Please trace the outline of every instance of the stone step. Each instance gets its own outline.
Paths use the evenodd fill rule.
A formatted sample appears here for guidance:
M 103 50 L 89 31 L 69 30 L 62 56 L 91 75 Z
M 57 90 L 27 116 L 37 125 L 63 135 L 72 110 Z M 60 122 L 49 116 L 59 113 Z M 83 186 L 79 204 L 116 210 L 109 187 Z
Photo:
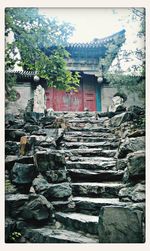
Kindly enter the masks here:
M 88 161 L 88 159 L 84 161 L 66 161 L 66 168 L 69 169 L 81 169 L 98 170 L 116 170 L 116 160 L 112 160 L 106 159 L 108 160 L 103 160 L 96 158 L 98 159 L 91 159 L 93 158 L 89 159 Z
M 85 183 L 72 183 L 72 191 L 74 196 L 80 196 L 93 197 L 110 198 L 117 197 L 120 189 L 125 185 L 121 182 L 109 182 L 95 183 L 87 182 Z
M 99 198 L 81 197 L 74 197 L 73 200 L 75 202 L 76 206 L 76 211 L 83 214 L 87 214 L 97 216 L 99 215 L 99 210 L 100 212 L 101 207 L 106 206 L 116 205 L 117 206 L 131 204 L 128 202 L 129 203 L 121 202 L 120 203 L 119 198 Z
M 111 181 L 121 181 L 123 177 L 124 171 L 122 170 L 116 170 L 118 171 L 110 170 L 94 170 L 78 169 L 68 169 L 68 174 L 70 177 L 72 182 L 94 182 Z
M 51 229 L 51 226 L 45 226 L 47 227 L 37 228 L 32 228 L 26 229 L 25 237 L 26 237 L 29 243 L 98 243 L 98 238 L 95 236 L 86 237 L 85 234 L 71 231 L 64 229 Z
M 118 148 L 119 144 L 119 142 L 110 143 L 106 141 L 104 142 L 89 142 L 91 143 L 87 142 L 65 142 L 64 144 L 64 141 L 61 145 L 62 148 L 63 146 L 63 149 L 76 149 L 81 148 L 79 149 L 83 148 L 81 149 L 86 148 L 98 148 L 107 150 L 114 149 Z
M 105 138 L 112 137 L 116 138 L 114 135 L 114 134 L 107 132 L 108 133 L 102 132 L 95 132 L 91 131 L 87 132 L 82 131 L 84 132 L 80 131 L 66 131 L 65 134 L 66 136 L 77 137 L 101 137 Z
M 92 234 L 97 235 L 98 233 L 98 229 L 97 231 L 98 225 L 98 216 L 95 216 L 78 213 L 65 213 L 57 212 L 55 215 L 56 219 L 63 224 L 70 230 L 78 230 L 83 231 L 83 232 Z
M 72 135 L 70 136 L 65 136 L 63 137 L 63 141 L 68 142 L 106 142 L 106 140 L 110 143 L 116 142 L 116 139 L 115 138 L 111 138 L 97 137 L 91 137 L 93 136 L 89 137 L 81 137 L 83 136 L 77 137 L 73 137 Z
M 88 127 L 89 126 L 85 127 L 81 128 L 82 127 L 76 127 L 70 126 L 70 128 L 69 129 L 73 131 L 89 132 L 100 132 L 107 133 L 111 133 L 111 129 L 103 127 L 92 127 L 94 126 Z
M 71 149 L 59 150 L 60 153 L 64 153 L 64 155 L 69 157 L 71 156 L 75 156 L 92 157 L 96 156 L 95 157 L 99 156 L 104 157 L 114 157 L 116 155 L 117 151 L 118 150 L 104 150 L 97 148 L 87 148 L 83 149 Z

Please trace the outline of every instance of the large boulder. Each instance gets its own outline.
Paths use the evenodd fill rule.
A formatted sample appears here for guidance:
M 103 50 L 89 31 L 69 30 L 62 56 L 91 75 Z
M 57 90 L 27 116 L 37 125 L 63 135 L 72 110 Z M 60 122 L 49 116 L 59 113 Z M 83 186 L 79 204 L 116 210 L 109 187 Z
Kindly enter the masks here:
M 128 112 L 123 112 L 123 113 L 113 116 L 110 120 L 110 125 L 114 127 L 118 127 L 123 123 L 130 121 L 134 120 L 133 119 L 133 117 L 132 113 Z
M 47 201 L 47 200 L 44 196 L 40 195 L 30 195 L 29 200 L 24 206 L 22 213 L 22 216 L 25 220 L 30 221 L 36 222 L 46 221 L 44 220 L 52 221 L 53 219 L 53 207 L 51 203 Z
M 47 151 L 40 152 L 40 151 L 35 154 L 35 160 L 37 167 L 40 173 L 41 172 L 45 172 L 51 170 L 65 169 L 65 159 L 64 155 L 56 151 L 46 152 Z
M 142 227 L 142 212 L 138 210 L 134 210 L 131 208 L 129 208 L 121 206 L 103 206 L 100 211 L 98 227 L 99 237 L 99 242 L 102 243 L 140 243 L 144 242 L 143 238 Z
M 37 171 L 35 165 L 31 164 L 25 164 L 19 163 L 15 163 L 12 169 L 11 174 L 11 179 L 14 184 L 20 185 L 31 184 L 33 179 L 37 176 Z
M 10 141 L 6 141 L 5 144 L 5 154 L 8 155 L 18 155 L 19 153 L 19 143 L 17 142 Z
M 50 171 L 46 171 L 45 176 L 45 177 L 49 183 L 58 183 L 63 182 L 68 180 L 67 173 L 67 171 L 65 170 L 48 170 Z
M 144 202 L 145 200 L 145 184 L 144 184 L 139 183 L 134 186 L 129 186 L 122 188 L 119 192 L 119 194 L 118 194 L 121 201 L 125 201 L 140 202 Z
M 128 154 L 127 161 L 127 166 L 125 170 L 124 176 L 124 180 L 126 181 L 133 180 L 141 180 L 145 179 L 145 152 L 143 151 L 139 151 L 132 153 Z
M 50 201 L 62 199 L 62 198 L 65 199 L 71 196 L 72 194 L 72 190 L 69 183 L 67 182 L 65 182 L 57 184 L 52 184 L 48 183 L 45 179 L 41 177 L 38 177 L 33 180 L 33 186 L 37 194 L 38 193 L 39 193 L 43 195 Z
M 5 209 L 6 215 L 10 216 L 15 218 L 20 215 L 22 208 L 22 207 L 28 200 L 28 195 L 24 194 L 20 194 L 19 193 L 15 194 L 7 194 L 5 197 Z
M 123 140 L 119 147 L 117 157 L 120 158 L 124 158 L 126 157 L 128 153 L 136 152 L 137 151 L 144 150 L 145 146 L 145 137 L 143 136 L 144 137 L 128 138 L 128 137 Z

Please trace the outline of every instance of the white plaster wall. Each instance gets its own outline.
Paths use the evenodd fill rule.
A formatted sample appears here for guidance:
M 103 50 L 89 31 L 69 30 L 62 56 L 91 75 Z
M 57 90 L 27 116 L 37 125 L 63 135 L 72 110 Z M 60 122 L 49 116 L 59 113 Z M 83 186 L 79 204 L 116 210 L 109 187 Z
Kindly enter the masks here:
M 23 83 L 21 84 L 17 84 L 16 88 L 15 86 L 16 91 L 20 94 L 20 98 L 17 101 L 13 102 L 9 102 L 8 106 L 6 108 L 6 112 L 8 113 L 19 114 L 21 110 L 25 110 L 25 108 L 29 99 L 31 99 L 33 96 L 33 92 L 31 88 L 31 84 L 29 83 Z
M 113 95 L 117 92 L 118 92 L 116 88 L 112 88 L 107 86 L 103 86 L 101 89 L 101 102 L 102 112 L 106 112 L 110 104 L 111 104 Z M 144 103 L 142 99 L 140 99 L 136 93 L 130 93 L 130 95 L 127 91 L 127 90 L 122 91 L 127 95 L 127 101 L 125 103 L 126 107 L 128 107 L 132 105 L 142 106 L 143 108 L 144 104 Z

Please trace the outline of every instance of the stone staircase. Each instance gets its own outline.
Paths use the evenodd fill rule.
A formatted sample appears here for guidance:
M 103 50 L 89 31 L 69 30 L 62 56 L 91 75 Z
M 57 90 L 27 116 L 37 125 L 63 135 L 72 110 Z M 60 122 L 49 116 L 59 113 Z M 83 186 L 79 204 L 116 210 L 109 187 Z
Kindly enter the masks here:
M 40 175 L 46 172 L 47 165 L 54 174 L 60 171 L 61 177 L 59 181 L 50 182 L 45 179 L 43 185 L 40 181 L 43 182 L 40 176 L 38 183 L 35 182 L 37 174 L 31 179 L 32 183 L 32 188 L 37 186 L 34 192 L 30 191 L 28 195 L 24 195 L 25 191 L 20 194 L 14 194 L 6 197 L 6 203 L 10 204 L 14 204 L 18 203 L 18 207 L 23 205 L 23 200 L 27 202 L 31 194 L 31 199 L 39 195 L 47 198 L 54 208 L 54 214 L 55 222 L 50 222 L 47 220 L 46 224 L 42 225 L 33 224 L 29 222 L 25 229 L 25 242 L 34 243 L 99 243 L 98 229 L 99 215 L 100 209 L 104 206 L 112 207 L 117 206 L 127 206 L 131 202 L 121 202 L 118 196 L 119 190 L 124 187 L 123 179 L 124 169 L 118 170 L 116 155 L 118 147 L 120 143 L 120 139 L 115 136 L 107 125 L 108 117 L 102 117 L 96 120 L 96 113 L 85 112 L 81 113 L 67 113 L 63 115 L 69 126 L 61 137 L 56 149 L 56 145 L 48 141 L 36 146 L 39 150 L 39 163 L 41 160 L 40 168 L 38 171 Z M 17 157 L 13 155 L 19 152 L 20 136 L 25 136 L 24 127 L 32 139 L 32 134 L 37 137 L 43 138 L 49 133 L 49 129 L 42 128 L 38 125 L 31 125 L 25 124 L 17 132 L 16 128 L 8 129 L 6 141 L 9 149 L 9 153 L 6 159 L 7 170 L 11 170 L 16 161 L 22 165 L 26 163 L 29 170 L 23 179 L 29 179 L 29 176 L 32 172 L 32 168 L 35 164 L 35 149 L 31 149 L 32 154 Z M 62 190 L 67 192 L 67 185 L 72 192 L 71 196 L 67 194 L 67 198 L 59 196 L 57 190 L 57 198 L 54 196 L 48 197 L 48 193 L 44 192 L 45 184 L 48 190 L 50 185 L 54 192 L 60 185 Z M 58 158 L 57 168 L 53 162 L 47 154 L 47 148 L 53 156 L 53 148 L 55 157 Z M 65 166 L 61 166 L 61 157 L 65 158 Z M 10 136 L 14 137 L 14 141 L 9 141 Z M 32 201 L 27 205 L 31 205 L 32 212 Z M 63 177 L 64 172 L 67 178 Z M 53 163 L 49 165 L 49 160 Z M 60 170 L 57 169 L 60 164 Z M 42 217 L 42 212 L 40 216 Z
M 75 204 L 74 212 L 62 212 L 60 209 L 55 215 L 56 219 L 66 231 L 71 231 L 69 236 L 73 236 L 72 233 L 81 234 L 79 238 L 75 241 L 79 243 L 85 242 L 88 243 L 98 242 L 98 220 L 99 212 L 102 206 L 123 205 L 126 203 L 119 202 L 118 193 L 119 191 L 124 185 L 122 181 L 123 171 L 116 168 L 116 161 L 115 156 L 119 142 L 111 132 L 111 130 L 103 126 L 103 122 L 107 117 L 100 120 L 94 120 L 94 114 L 90 113 L 90 118 L 87 118 L 87 114 L 83 114 L 83 117 L 77 117 L 82 115 L 78 113 L 75 118 L 69 119 L 70 129 L 65 133 L 59 149 L 60 152 L 65 154 L 67 171 L 71 181 L 72 193 L 73 195 L 72 200 Z

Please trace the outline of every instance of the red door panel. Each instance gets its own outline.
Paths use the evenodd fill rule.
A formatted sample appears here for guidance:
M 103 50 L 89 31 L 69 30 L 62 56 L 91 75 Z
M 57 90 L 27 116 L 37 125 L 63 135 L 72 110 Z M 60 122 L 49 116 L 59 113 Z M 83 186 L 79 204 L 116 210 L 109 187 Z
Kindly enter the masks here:
M 53 107 L 54 111 L 83 111 L 83 97 L 82 84 L 78 89 L 78 91 L 76 92 L 66 93 L 65 91 L 59 90 L 55 88 L 48 88 L 45 93 L 46 95 L 46 107 L 47 109 L 51 107 L 52 109 Z
M 84 108 L 86 108 L 90 111 L 96 111 L 96 90 L 95 86 L 94 79 L 92 76 L 88 76 L 83 79 L 83 94 L 84 104 Z

